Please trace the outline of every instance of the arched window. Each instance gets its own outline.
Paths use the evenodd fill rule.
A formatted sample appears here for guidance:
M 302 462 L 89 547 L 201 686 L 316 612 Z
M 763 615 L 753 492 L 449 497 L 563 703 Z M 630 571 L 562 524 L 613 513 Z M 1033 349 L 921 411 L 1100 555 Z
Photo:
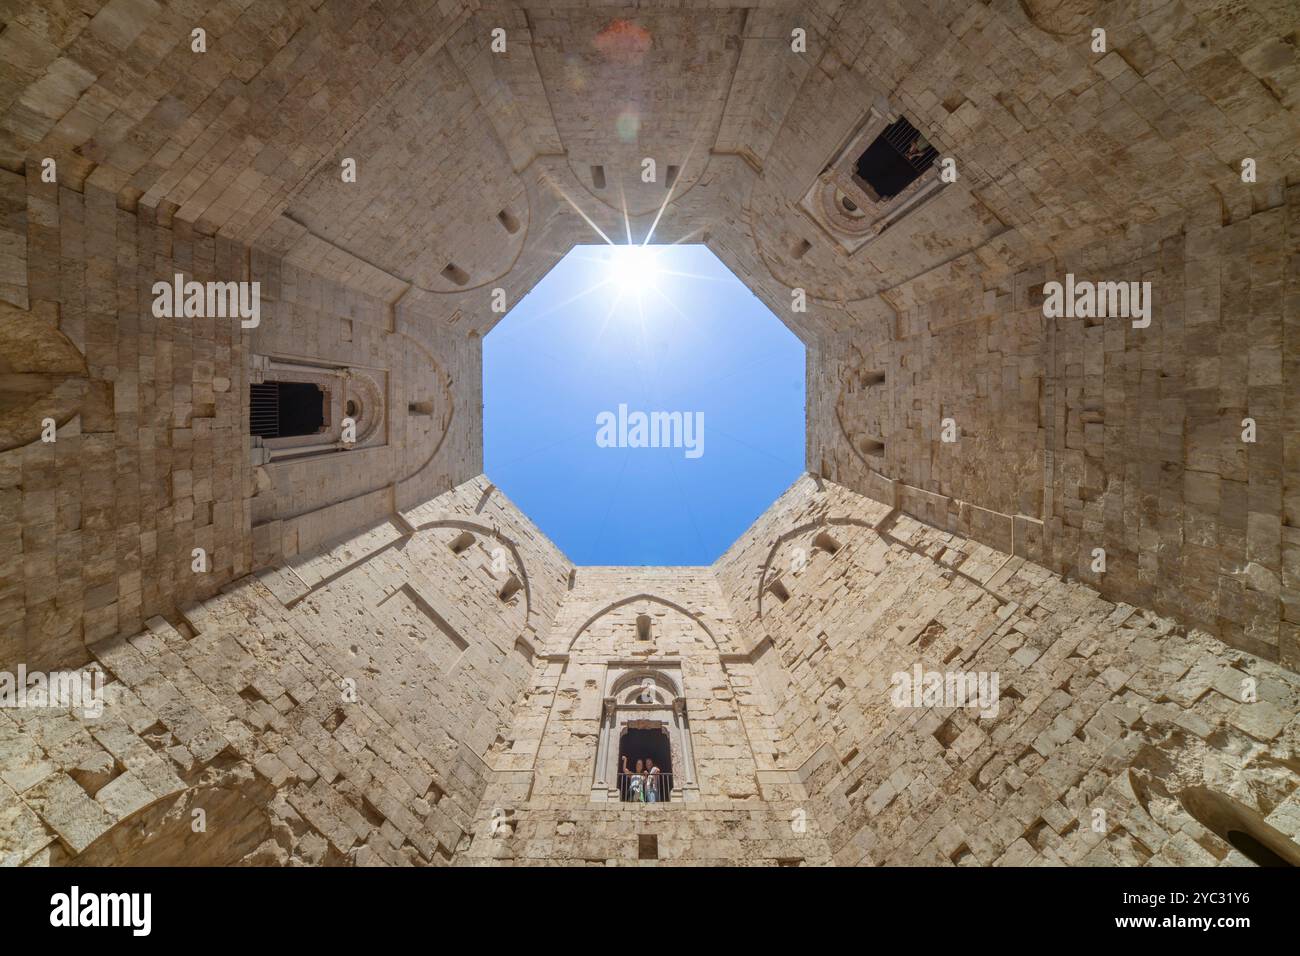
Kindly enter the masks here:
M 591 794 L 593 800 L 645 803 L 687 802 L 699 799 L 685 698 L 682 694 L 678 666 L 674 663 L 647 663 L 613 662 L 607 670 L 606 691 Z

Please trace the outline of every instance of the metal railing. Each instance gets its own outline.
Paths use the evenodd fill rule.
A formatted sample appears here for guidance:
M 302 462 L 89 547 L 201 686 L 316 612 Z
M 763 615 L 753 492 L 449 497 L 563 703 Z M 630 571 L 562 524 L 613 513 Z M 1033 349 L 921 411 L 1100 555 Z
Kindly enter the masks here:
M 652 774 L 630 772 L 617 774 L 617 784 L 621 802 L 647 803 L 671 801 L 674 787 L 672 772 L 660 771 Z
M 279 438 L 279 382 L 250 383 L 250 434 L 264 438 Z
M 904 117 L 899 117 L 896 121 L 885 129 L 880 135 L 918 173 L 923 172 L 932 164 L 938 153 L 928 142 L 922 139 L 919 131 Z

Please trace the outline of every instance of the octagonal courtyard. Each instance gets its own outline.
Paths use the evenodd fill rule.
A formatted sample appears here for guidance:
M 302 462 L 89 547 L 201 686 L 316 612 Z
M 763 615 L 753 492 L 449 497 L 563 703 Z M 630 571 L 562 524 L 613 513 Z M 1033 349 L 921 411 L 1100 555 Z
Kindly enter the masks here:
M 1264 2 L 640 2 L 233 3 L 208 11 L 158 0 L 13 3 L 0 36 L 0 865 L 563 865 L 1250 866 L 1300 862 L 1300 458 L 1296 23 L 1290 6 Z

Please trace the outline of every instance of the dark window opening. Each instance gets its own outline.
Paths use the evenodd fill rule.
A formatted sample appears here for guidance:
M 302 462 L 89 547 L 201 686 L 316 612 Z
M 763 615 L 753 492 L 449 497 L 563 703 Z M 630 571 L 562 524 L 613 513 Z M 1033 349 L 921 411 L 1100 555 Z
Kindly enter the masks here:
M 250 384 L 250 434 L 264 438 L 290 437 L 317 434 L 323 430 L 325 419 L 324 405 L 326 396 L 319 386 L 309 383 L 271 381 Z
M 469 274 L 454 263 L 449 263 L 442 271 L 443 277 L 458 285 L 466 285 L 470 279 Z
M 637 638 L 640 640 L 649 640 L 651 635 L 651 618 L 647 615 L 643 614 L 636 617 L 636 626 Z
M 449 546 L 452 552 L 457 555 L 461 554 L 471 546 L 475 540 L 475 536 L 468 531 L 463 531 L 451 542 Z
M 605 171 L 603 165 L 593 165 L 591 168 L 591 173 L 593 185 L 597 189 L 602 189 L 606 188 L 606 180 Z
M 638 859 L 643 860 L 658 860 L 657 835 L 651 834 L 640 834 L 638 837 Z
M 814 547 L 832 554 L 836 554 L 841 548 L 841 543 L 828 532 L 823 531 L 816 536 L 814 540 Z
M 783 583 L 778 579 L 774 579 L 768 586 L 769 591 L 783 603 L 789 601 L 790 597 L 790 593 Z
M 433 411 L 433 403 L 429 401 L 408 402 L 408 413 L 412 415 L 421 415 L 425 416 L 432 415 Z
M 499 211 L 497 216 L 498 220 L 502 226 L 509 233 L 514 234 L 520 229 L 520 221 L 511 213 L 504 209 Z
M 795 259 L 802 259 L 812 247 L 812 243 L 805 239 L 801 239 L 792 252 Z
M 670 188 L 674 186 L 677 180 L 679 173 L 679 166 L 675 165 L 669 165 L 667 168 L 667 173 L 665 183 L 665 188 Z
M 856 176 L 867 184 L 879 200 L 890 199 L 903 191 L 931 167 L 938 155 L 937 151 L 906 118 L 900 117 L 886 128 L 859 157 L 855 165 Z
M 673 772 L 671 750 L 668 734 L 661 728 L 629 728 L 624 733 L 619 744 L 619 781 L 620 799 L 625 802 L 670 802 L 673 788 Z M 645 772 L 647 760 L 652 760 L 659 773 L 650 775 Z M 638 760 L 643 761 L 642 773 L 638 775 L 636 769 Z M 624 757 L 627 763 L 627 773 L 622 772 Z M 649 799 L 653 792 L 654 800 Z
M 505 583 L 498 593 L 499 600 L 508 604 L 522 588 L 522 583 L 514 574 L 510 574 Z
M 873 457 L 883 457 L 885 450 L 885 445 L 883 441 L 865 437 L 859 439 L 858 446 L 860 451 L 864 456 Z

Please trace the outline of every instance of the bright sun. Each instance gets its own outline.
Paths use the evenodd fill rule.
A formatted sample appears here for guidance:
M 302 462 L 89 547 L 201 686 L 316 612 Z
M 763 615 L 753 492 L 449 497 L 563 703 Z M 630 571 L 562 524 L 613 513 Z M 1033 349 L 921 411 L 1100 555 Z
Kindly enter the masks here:
M 653 286 L 657 271 L 654 252 L 644 245 L 635 244 L 609 246 L 609 266 L 612 280 L 619 294 L 637 294 Z

